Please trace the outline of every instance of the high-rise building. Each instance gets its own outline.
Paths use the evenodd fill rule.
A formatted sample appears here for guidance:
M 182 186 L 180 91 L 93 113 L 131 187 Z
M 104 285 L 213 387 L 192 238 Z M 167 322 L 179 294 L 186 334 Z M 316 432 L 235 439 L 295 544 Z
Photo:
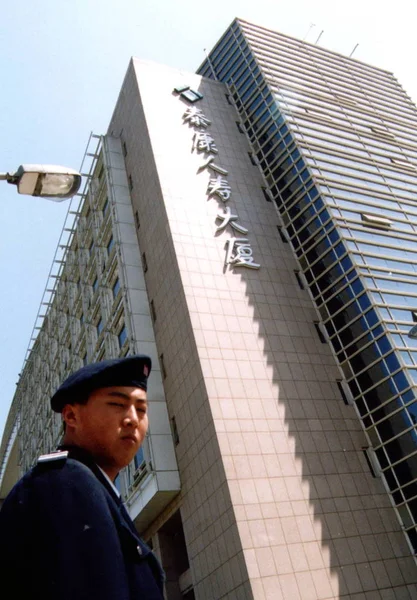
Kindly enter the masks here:
M 393 76 L 386 71 L 236 19 L 195 74 L 132 59 L 106 136 L 91 139 L 87 154 L 91 161 L 87 186 L 70 210 L 44 304 L 14 398 L 1 447 L 0 498 L 4 496 L 19 473 L 60 440 L 60 422 L 49 410 L 48 399 L 62 378 L 84 363 L 130 352 L 150 353 L 154 366 L 150 381 L 150 433 L 143 449 L 117 481 L 139 531 L 153 545 L 167 571 L 167 599 L 368 599 L 415 598 L 417 593 L 417 453 L 415 384 L 417 373 L 417 345 L 412 329 L 417 319 L 417 213 L 414 200 L 417 190 L 417 110 Z

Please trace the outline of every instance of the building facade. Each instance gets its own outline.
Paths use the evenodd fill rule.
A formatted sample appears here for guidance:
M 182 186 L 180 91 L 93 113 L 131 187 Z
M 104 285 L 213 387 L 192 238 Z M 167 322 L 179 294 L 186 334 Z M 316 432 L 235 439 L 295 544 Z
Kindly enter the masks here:
M 228 83 L 270 191 L 278 207 L 289 239 L 318 311 L 322 325 L 340 365 L 347 385 L 344 389 L 348 399 L 353 403 L 368 435 L 372 450 L 408 538 L 413 553 L 417 552 L 417 458 L 416 435 L 417 407 L 415 394 L 417 341 L 407 336 L 416 320 L 416 218 L 415 201 L 417 190 L 417 113 L 414 105 L 391 74 L 245 23 L 236 23 L 213 51 L 199 72 Z
M 49 397 L 64 377 L 84 363 L 134 352 L 150 353 L 154 365 L 150 381 L 150 431 L 145 447 L 117 481 L 138 529 L 159 555 L 167 574 L 167 600 L 188 599 L 413 599 L 417 593 L 415 376 L 417 343 L 408 335 L 417 317 L 417 302 L 413 294 L 416 270 L 414 194 L 417 190 L 417 111 L 392 74 L 236 19 L 195 75 L 132 59 L 106 136 L 94 139 L 87 186 L 77 201 L 47 297 L 46 305 L 17 387 L 1 447 L 0 496 L 4 496 L 18 475 L 61 439 L 61 423 L 49 410 Z

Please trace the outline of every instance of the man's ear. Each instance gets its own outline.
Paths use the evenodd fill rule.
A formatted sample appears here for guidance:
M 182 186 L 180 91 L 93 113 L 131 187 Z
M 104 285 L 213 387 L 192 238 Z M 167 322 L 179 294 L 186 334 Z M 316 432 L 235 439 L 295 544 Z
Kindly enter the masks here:
M 62 410 L 62 418 L 65 423 L 67 427 L 75 429 L 78 423 L 78 407 L 75 403 L 74 405 L 70 404 L 65 404 Z

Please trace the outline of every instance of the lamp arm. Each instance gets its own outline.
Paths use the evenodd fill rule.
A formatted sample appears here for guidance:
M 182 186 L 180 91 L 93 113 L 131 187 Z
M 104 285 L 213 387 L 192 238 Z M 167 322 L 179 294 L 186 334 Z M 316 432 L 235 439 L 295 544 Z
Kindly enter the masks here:
M 18 177 L 16 174 L 4 173 L 0 173 L 0 182 L 1 180 L 5 180 L 9 183 L 13 184 L 17 184 L 18 182 Z

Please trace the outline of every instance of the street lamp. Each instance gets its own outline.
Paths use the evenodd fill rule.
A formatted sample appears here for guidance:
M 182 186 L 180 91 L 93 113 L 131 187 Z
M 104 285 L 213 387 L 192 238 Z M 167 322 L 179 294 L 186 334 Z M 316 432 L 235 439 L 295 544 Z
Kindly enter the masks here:
M 407 335 L 410 339 L 417 339 L 417 325 L 414 325 L 410 330 Z
M 26 164 L 19 167 L 15 173 L 0 173 L 0 180 L 5 180 L 9 183 L 16 185 L 18 193 L 49 198 L 58 202 L 62 201 L 75 195 L 80 187 L 81 183 L 81 175 L 76 171 L 66 167 L 51 165 L 40 165 Z

